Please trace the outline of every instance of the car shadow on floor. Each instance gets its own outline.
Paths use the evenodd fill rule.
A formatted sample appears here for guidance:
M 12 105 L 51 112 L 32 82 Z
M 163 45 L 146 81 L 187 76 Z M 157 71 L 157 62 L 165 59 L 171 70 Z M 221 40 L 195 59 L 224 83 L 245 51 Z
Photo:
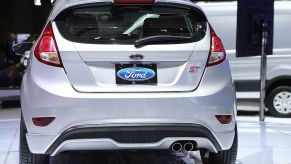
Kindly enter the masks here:
M 186 160 L 186 155 L 182 153 L 174 154 L 169 151 L 146 150 L 140 150 L 138 151 L 91 151 L 81 152 L 66 152 L 59 155 L 50 159 L 50 164 L 194 164 L 194 160 Z

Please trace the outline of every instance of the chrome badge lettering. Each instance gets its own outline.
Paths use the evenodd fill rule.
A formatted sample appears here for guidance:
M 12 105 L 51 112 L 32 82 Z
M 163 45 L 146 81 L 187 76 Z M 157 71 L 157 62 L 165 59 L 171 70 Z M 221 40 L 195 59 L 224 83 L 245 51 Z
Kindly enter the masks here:
M 132 60 L 138 61 L 139 60 L 143 60 L 144 58 L 144 56 L 140 54 L 137 54 L 129 56 L 129 59 Z

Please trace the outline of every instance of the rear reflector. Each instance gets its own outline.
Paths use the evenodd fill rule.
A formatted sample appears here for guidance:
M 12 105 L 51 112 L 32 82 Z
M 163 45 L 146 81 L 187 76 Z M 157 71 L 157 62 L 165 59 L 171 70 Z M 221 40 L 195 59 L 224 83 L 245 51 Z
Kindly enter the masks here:
M 114 0 L 114 3 L 117 4 L 154 4 L 155 0 Z
M 36 126 L 43 127 L 47 126 L 54 121 L 55 117 L 34 117 L 36 118 L 32 118 L 33 124 Z
M 216 115 L 217 120 L 222 124 L 229 124 L 232 120 L 232 115 Z

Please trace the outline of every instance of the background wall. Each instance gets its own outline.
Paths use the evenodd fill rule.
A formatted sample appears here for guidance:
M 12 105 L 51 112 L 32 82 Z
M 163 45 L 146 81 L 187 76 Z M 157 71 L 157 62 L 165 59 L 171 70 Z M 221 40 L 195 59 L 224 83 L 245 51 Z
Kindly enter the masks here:
M 35 6 L 34 4 L 34 0 L 3 0 L 0 4 L 0 33 L 1 35 L 5 35 L 11 32 L 17 33 L 21 33 L 38 34 L 40 33 L 49 14 L 51 9 L 51 5 L 49 0 L 42 0 L 42 6 Z

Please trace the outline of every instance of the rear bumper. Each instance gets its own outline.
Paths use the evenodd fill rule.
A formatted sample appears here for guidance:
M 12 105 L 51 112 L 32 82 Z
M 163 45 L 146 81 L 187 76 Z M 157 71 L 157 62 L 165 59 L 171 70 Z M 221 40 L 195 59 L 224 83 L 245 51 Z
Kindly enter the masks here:
M 230 75 L 228 63 L 224 63 L 213 67 L 207 68 L 198 88 L 192 92 L 151 93 L 80 93 L 75 91 L 67 80 L 64 70 L 59 68 L 50 68 L 55 69 L 53 74 L 46 74 L 48 79 L 59 79 L 55 81 L 48 82 L 38 78 L 32 70 L 27 72 L 23 79 L 21 97 L 22 112 L 28 132 L 27 137 L 29 147 L 31 152 L 39 154 L 54 152 L 50 149 L 63 134 L 74 127 L 78 127 L 86 125 L 93 125 L 99 127 L 106 127 L 109 125 L 126 125 L 130 127 L 133 125 L 161 125 L 170 124 L 179 125 L 188 124 L 201 126 L 209 130 L 223 150 L 229 149 L 232 144 L 234 136 L 236 109 L 235 99 L 232 81 Z M 110 148 L 115 149 L 136 148 L 166 148 L 168 149 L 172 141 L 181 139 L 181 136 L 168 137 L 154 143 L 120 143 L 110 138 L 88 138 L 83 139 L 75 138 L 62 141 L 60 150 L 75 150 L 92 149 L 96 150 Z M 194 136 L 190 137 L 192 141 L 201 142 L 201 148 L 207 148 L 215 150 L 219 150 L 214 142 L 208 137 Z M 44 127 L 35 127 L 32 121 L 31 117 L 57 117 L 50 125 Z M 233 115 L 234 118 L 230 124 L 223 125 L 216 119 L 215 115 L 220 115 L 225 114 Z M 217 75 L 217 69 L 221 70 L 221 74 Z M 57 150 L 57 145 L 54 149 Z
M 109 126 L 109 125 L 100 127 L 91 125 L 92 126 L 81 126 L 73 127 L 63 132 L 54 142 L 46 152 L 46 154 L 50 154 L 55 155 L 63 151 L 67 150 L 78 149 L 79 145 L 73 146 L 77 143 L 83 145 L 81 149 L 88 150 L 92 146 L 84 146 L 84 145 L 94 144 L 95 141 L 96 147 L 94 145 L 93 149 L 103 150 L 122 149 L 127 149 L 131 148 L 140 149 L 148 148 L 157 149 L 169 149 L 174 142 L 178 140 L 185 140 L 189 139 L 197 142 L 197 148 L 207 148 L 212 151 L 216 152 L 222 150 L 222 149 L 218 142 L 209 129 L 206 128 L 199 125 L 183 124 L 170 124 L 158 125 L 151 124 L 153 125 L 115 125 Z M 104 145 L 101 147 L 97 145 Z

